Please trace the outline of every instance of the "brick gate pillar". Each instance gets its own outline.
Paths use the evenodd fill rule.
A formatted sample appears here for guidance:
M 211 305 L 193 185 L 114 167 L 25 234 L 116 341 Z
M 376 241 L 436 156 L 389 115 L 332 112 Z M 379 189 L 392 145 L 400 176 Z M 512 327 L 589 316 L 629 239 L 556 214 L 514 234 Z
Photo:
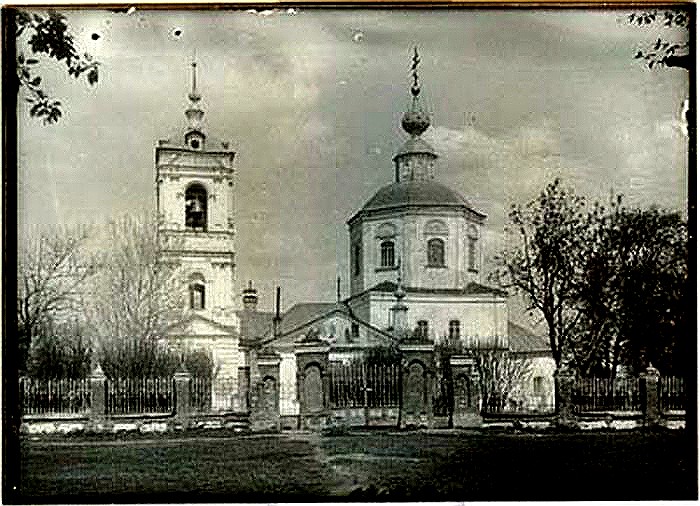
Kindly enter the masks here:
M 299 343 L 295 352 L 297 367 L 297 397 L 300 408 L 300 425 L 302 429 L 320 430 L 330 423 L 329 393 L 330 389 L 329 362 L 329 355 L 330 345 L 318 339 L 310 339 Z
M 451 377 L 452 375 L 454 397 L 453 420 L 453 427 L 457 428 L 474 427 L 480 427 L 483 421 L 480 410 L 481 408 L 481 392 L 479 386 L 479 377 L 476 367 L 476 362 L 473 357 L 466 355 L 455 355 L 450 358 Z
M 400 427 L 414 426 L 433 427 L 433 411 L 432 402 L 434 393 L 435 371 L 434 348 L 432 343 L 406 341 L 399 345 L 402 356 L 402 384 L 400 404 Z
M 278 432 L 280 428 L 280 356 L 272 350 L 263 350 L 257 356 L 258 381 L 250 387 L 255 390 L 250 407 L 250 418 L 252 431 L 273 431 Z
M 661 417 L 659 407 L 659 394 L 658 389 L 660 374 L 658 370 L 650 364 L 640 378 L 644 382 L 645 396 L 642 400 L 644 412 L 644 425 L 649 426 L 658 425 Z

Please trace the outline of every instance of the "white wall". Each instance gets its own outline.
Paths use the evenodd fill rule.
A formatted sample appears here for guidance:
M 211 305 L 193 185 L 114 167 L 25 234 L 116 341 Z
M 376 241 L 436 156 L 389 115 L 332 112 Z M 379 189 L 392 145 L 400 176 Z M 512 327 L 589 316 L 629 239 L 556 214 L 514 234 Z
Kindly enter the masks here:
M 429 324 L 429 338 L 438 339 L 449 334 L 449 320 L 460 320 L 460 334 L 463 340 L 470 336 L 476 336 L 484 338 L 507 338 L 507 330 L 508 312 L 505 299 L 498 297 L 427 295 L 408 294 L 403 302 L 409 307 L 407 317 L 410 331 L 417 325 L 418 320 L 427 320 Z M 387 328 L 390 324 L 390 309 L 395 303 L 394 295 L 371 293 L 370 298 L 370 323 L 382 329 Z
M 297 399 L 297 379 L 296 374 L 297 370 L 296 357 L 294 352 L 281 352 L 280 375 L 280 412 L 281 416 L 285 416 L 298 415 L 300 410 L 299 403 Z
M 468 282 L 481 282 L 482 247 L 481 232 L 481 224 L 475 221 L 471 221 L 460 211 L 419 210 L 421 211 L 400 211 L 364 218 L 351 229 L 350 253 L 351 265 L 351 293 L 356 294 L 384 281 L 396 282 L 398 269 L 382 269 L 380 244 L 384 239 L 379 232 L 381 228 L 393 227 L 397 232 L 392 238 L 395 244 L 395 260 L 401 259 L 402 277 L 406 286 L 426 288 L 463 288 Z M 432 238 L 441 238 L 445 243 L 445 268 L 427 266 L 427 241 Z M 470 270 L 468 264 L 467 231 L 470 226 L 476 227 L 478 237 L 477 244 L 477 271 Z M 358 241 L 362 242 L 362 276 L 354 276 L 352 269 L 352 245 Z M 426 225 L 437 220 L 442 222 L 448 230 L 446 234 L 428 233 Z
M 520 387 L 520 397 L 525 409 L 541 411 L 550 411 L 554 409 L 555 397 L 555 385 L 554 375 L 556 368 L 553 358 L 547 356 L 529 357 L 532 368 L 531 372 L 526 379 L 524 378 Z M 542 391 L 537 395 L 535 391 L 535 382 L 537 377 L 542 377 Z

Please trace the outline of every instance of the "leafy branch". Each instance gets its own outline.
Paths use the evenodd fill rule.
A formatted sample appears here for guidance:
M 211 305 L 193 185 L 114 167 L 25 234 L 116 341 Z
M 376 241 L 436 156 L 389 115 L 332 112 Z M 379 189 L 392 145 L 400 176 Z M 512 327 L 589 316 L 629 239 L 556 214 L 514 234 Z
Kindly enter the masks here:
M 76 46 L 74 38 L 69 31 L 66 19 L 62 14 L 52 11 L 45 15 L 23 11 L 17 11 L 15 17 L 17 41 L 23 40 L 31 51 L 32 55 L 43 56 L 65 64 L 68 74 L 76 79 L 85 76 L 89 85 L 95 85 L 99 78 L 99 62 L 87 53 L 80 54 Z M 21 50 L 17 55 L 16 65 L 17 71 L 17 90 L 23 87 L 29 95 L 24 99 L 33 105 L 29 112 L 32 117 L 42 118 L 45 124 L 56 123 L 62 115 L 62 103 L 50 97 L 42 86 L 42 79 L 36 69 L 40 62 L 38 58 L 26 56 Z
M 691 64 L 688 42 L 680 43 L 667 41 L 657 37 L 657 41 L 642 48 L 638 49 L 635 58 L 644 60 L 645 64 L 651 69 L 655 67 L 676 67 L 689 69 Z M 657 11 L 653 10 L 637 13 L 631 13 L 626 20 L 631 24 L 642 27 L 660 23 L 664 28 L 675 28 L 688 29 L 691 21 L 689 11 L 673 10 Z

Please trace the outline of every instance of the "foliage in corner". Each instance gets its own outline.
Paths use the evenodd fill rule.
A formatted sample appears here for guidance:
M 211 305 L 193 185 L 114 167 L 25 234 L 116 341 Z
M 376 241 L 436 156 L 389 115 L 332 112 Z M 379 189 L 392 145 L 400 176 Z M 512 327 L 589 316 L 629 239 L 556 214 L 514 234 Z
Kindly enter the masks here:
M 32 117 L 41 118 L 45 124 L 56 123 L 62 115 L 62 105 L 60 101 L 50 97 L 42 86 L 42 79 L 37 70 L 40 65 L 39 56 L 52 59 L 59 63 L 65 64 L 68 74 L 76 79 L 85 76 L 88 84 L 95 85 L 99 78 L 98 63 L 87 53 L 81 54 L 69 29 L 66 18 L 60 13 L 53 11 L 43 14 L 18 10 L 15 14 L 16 34 L 18 49 L 16 60 L 17 76 L 16 86 L 18 91 L 23 87 L 28 95 L 24 99 L 32 105 L 29 112 Z M 32 53 L 28 57 L 19 47 L 28 48 Z
M 689 42 L 672 42 L 659 37 L 656 41 L 637 50 L 635 58 L 643 60 L 650 69 L 657 67 L 677 67 L 689 70 L 692 63 L 689 51 Z M 630 14 L 627 19 L 630 24 L 642 27 L 656 25 L 669 29 L 673 28 L 688 29 L 691 24 L 691 18 L 690 11 L 680 10 L 667 10 L 659 11 L 654 10 Z

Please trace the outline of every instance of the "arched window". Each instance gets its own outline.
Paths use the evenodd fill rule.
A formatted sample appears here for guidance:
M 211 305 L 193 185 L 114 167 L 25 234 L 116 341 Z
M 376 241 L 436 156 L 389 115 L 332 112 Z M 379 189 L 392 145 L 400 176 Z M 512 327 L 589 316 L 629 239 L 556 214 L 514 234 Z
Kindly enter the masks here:
M 205 231 L 207 223 L 207 190 L 201 185 L 196 183 L 190 185 L 185 192 L 185 224 L 188 229 L 199 230 Z
M 428 255 L 428 267 L 445 267 L 445 263 L 444 240 L 437 238 L 433 238 L 428 241 L 428 247 L 427 251 Z
M 201 310 L 205 308 L 205 289 L 204 278 L 199 274 L 194 274 L 190 277 L 189 292 L 189 297 L 190 309 L 195 310 Z
M 468 269 L 472 271 L 478 271 L 478 242 L 478 232 L 475 226 L 471 226 L 468 231 L 467 240 L 467 252 L 468 256 L 467 261 L 468 265 Z
M 381 254 L 381 267 L 395 267 L 395 260 L 394 241 L 383 241 L 380 246 Z
M 460 321 L 458 320 L 451 320 L 449 323 L 449 336 L 450 340 L 458 340 L 460 337 Z

